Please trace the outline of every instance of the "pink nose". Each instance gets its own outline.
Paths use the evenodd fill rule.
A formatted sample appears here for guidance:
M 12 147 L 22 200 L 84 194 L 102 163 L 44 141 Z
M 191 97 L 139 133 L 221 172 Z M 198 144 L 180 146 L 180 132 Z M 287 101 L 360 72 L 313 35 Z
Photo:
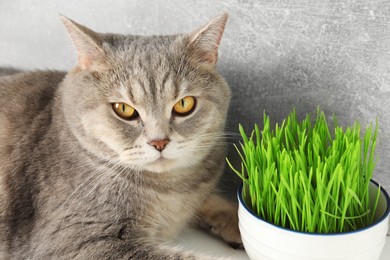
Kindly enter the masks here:
M 166 139 L 157 140 L 153 140 L 147 143 L 150 145 L 155 147 L 155 149 L 161 152 L 166 146 L 169 142 L 170 140 L 166 138 Z

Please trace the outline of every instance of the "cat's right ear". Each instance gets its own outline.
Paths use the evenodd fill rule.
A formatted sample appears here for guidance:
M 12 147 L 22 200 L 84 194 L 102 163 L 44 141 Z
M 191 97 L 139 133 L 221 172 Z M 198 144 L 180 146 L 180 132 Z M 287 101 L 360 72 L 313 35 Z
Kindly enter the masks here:
M 78 57 L 78 63 L 79 67 L 83 70 L 90 69 L 96 69 L 101 66 L 104 62 L 104 51 L 102 48 L 102 44 L 103 40 L 99 34 L 84 26 L 77 23 L 62 15 L 60 17 L 68 32 L 77 51 Z

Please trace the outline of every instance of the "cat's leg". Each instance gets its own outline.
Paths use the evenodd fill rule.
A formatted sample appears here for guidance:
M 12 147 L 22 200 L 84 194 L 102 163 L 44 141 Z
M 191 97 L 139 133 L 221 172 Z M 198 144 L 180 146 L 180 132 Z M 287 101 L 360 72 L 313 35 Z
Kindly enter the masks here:
M 228 258 L 196 253 L 166 246 L 150 245 L 130 245 L 127 243 L 115 242 L 112 240 L 101 239 L 97 241 L 92 241 L 82 245 L 74 251 L 64 250 L 59 249 L 47 255 L 45 252 L 36 252 L 33 257 L 28 256 L 29 259 L 69 259 L 78 260 L 93 259 L 106 260 L 104 259 L 128 260 L 132 259 L 137 260 L 216 260 L 228 260 Z
M 242 248 L 242 243 L 240 234 L 238 226 L 238 205 L 225 199 L 218 195 L 212 194 L 204 203 L 201 208 L 199 212 L 199 225 L 203 228 L 210 230 L 214 235 L 221 237 L 225 241 L 235 248 Z
M 76 260 L 93 259 L 117 259 L 152 260 L 158 260 L 217 260 L 218 259 L 207 256 L 196 255 L 191 252 L 186 252 L 166 247 L 164 248 L 157 245 L 131 245 L 133 246 L 126 245 L 122 245 L 121 247 L 119 243 L 114 246 L 109 244 L 111 242 L 102 242 L 100 243 L 92 243 L 84 248 L 78 252 L 76 257 L 72 258 Z
M 26 258 L 34 260 L 47 259 L 72 259 L 76 260 L 95 259 L 103 260 L 107 259 L 126 260 L 130 259 L 139 260 L 229 260 L 225 257 L 223 258 L 182 249 L 160 241 L 149 238 L 134 238 L 134 234 L 127 233 L 126 229 L 120 230 L 118 235 L 114 235 L 110 228 L 101 231 L 100 234 L 88 234 L 88 231 L 79 226 L 77 227 L 70 226 L 69 228 L 54 234 L 50 238 L 43 239 L 36 241 L 28 254 Z

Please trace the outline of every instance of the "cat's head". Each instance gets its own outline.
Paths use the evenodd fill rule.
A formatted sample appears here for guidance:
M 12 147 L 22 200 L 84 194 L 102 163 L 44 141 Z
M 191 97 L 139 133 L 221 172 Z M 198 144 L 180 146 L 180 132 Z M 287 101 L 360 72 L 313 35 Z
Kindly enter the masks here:
M 218 55 L 218 48 L 227 19 L 227 14 L 222 14 L 204 26 L 188 34 L 165 36 L 128 36 L 97 33 L 64 17 L 63 21 L 78 52 L 78 66 L 70 71 L 62 85 L 62 104 L 67 124 L 83 147 L 97 156 L 134 169 L 155 172 L 162 172 L 194 165 L 205 159 L 214 148 L 222 143 L 223 131 L 230 98 L 230 92 L 227 84 L 215 68 Z

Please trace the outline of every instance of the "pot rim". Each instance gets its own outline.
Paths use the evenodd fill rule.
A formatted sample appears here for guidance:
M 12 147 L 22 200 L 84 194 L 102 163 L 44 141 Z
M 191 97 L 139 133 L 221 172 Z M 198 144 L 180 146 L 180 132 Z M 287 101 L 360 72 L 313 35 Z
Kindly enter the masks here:
M 390 198 L 386 190 L 375 181 L 371 179 L 370 182 L 375 185 L 375 186 L 380 187 L 381 193 L 385 197 L 386 203 L 386 209 L 384 213 L 378 220 L 371 224 L 365 227 L 352 231 L 333 233 L 326 233 L 310 232 L 306 232 L 298 231 L 282 227 L 274 224 L 257 216 L 246 204 L 242 196 L 243 183 L 241 183 L 238 189 L 237 193 L 237 197 L 239 201 L 239 204 L 242 205 L 245 210 L 246 211 L 251 215 L 260 221 L 264 222 L 274 227 L 282 230 L 291 232 L 299 234 L 317 236 L 336 236 L 352 234 L 358 233 L 371 228 L 377 225 L 387 218 L 390 212 Z

